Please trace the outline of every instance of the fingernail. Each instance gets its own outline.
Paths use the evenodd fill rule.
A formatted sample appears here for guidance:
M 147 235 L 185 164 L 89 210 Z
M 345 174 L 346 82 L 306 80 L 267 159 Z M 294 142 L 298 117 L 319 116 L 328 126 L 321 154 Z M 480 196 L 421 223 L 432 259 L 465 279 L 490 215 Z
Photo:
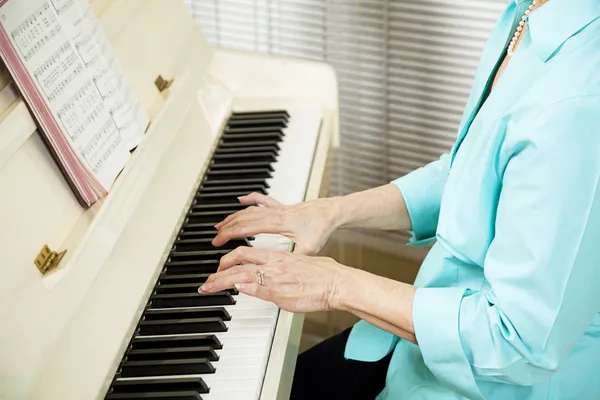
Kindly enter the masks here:
M 234 285 L 237 290 L 242 292 L 246 289 L 246 285 L 244 284 L 239 284 L 239 283 Z
M 205 284 L 200 287 L 200 291 L 205 292 L 210 288 L 210 285 L 209 284 Z

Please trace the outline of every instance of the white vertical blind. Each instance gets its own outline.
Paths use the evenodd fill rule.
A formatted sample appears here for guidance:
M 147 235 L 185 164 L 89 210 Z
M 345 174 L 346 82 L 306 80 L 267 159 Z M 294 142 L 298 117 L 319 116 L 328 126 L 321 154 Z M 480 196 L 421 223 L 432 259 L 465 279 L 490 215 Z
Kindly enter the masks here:
M 483 45 L 508 0 L 185 0 L 209 41 L 218 46 L 243 50 L 326 61 L 334 66 L 338 74 L 340 95 L 341 148 L 336 161 L 331 189 L 335 196 L 382 185 L 436 159 L 452 146 Z M 369 233 L 394 242 L 407 240 L 395 234 Z

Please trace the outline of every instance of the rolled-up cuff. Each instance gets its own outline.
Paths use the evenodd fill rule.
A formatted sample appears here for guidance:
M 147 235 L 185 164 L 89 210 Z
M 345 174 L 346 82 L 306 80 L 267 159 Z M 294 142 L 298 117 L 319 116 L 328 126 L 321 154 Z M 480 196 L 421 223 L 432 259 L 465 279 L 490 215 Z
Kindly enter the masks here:
M 345 358 L 358 361 L 369 362 L 379 361 L 393 351 L 399 339 L 398 337 L 388 332 L 378 328 L 367 322 L 361 320 L 353 327 L 347 342 L 345 350 Z
M 462 348 L 459 330 L 459 322 L 460 306 L 466 289 L 460 288 L 418 288 L 415 294 L 413 306 L 413 322 L 416 336 L 425 364 L 442 384 L 451 388 L 466 397 L 473 399 L 485 399 L 481 393 L 475 381 L 471 367 Z
M 431 173 L 425 168 L 421 168 L 391 182 L 396 185 L 402 194 L 406 205 L 411 222 L 412 228 L 409 232 L 411 233 L 412 237 L 409 244 L 415 246 L 426 246 L 434 242 L 436 233 L 439 215 L 439 196 L 431 192 L 431 186 L 426 183 L 432 180 Z

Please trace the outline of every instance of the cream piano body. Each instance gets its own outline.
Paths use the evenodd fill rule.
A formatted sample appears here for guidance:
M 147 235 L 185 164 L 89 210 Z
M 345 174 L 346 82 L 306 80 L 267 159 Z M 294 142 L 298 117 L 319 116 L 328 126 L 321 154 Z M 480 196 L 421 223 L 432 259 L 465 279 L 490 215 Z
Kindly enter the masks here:
M 40 138 L 26 106 L 9 84 L 0 94 L 0 103 L 7 107 L 0 120 L 0 370 L 0 399 L 81 400 L 104 398 L 196 190 L 231 110 L 299 109 L 301 115 L 320 116 L 315 144 L 302 170 L 287 174 L 289 189 L 307 199 L 318 197 L 326 185 L 328 158 L 338 142 L 338 111 L 336 77 L 331 68 L 325 64 L 216 49 L 207 43 L 185 5 L 180 0 L 96 0 L 91 2 L 131 83 L 152 119 L 144 140 L 116 182 L 109 196 L 85 212 L 79 205 Z M 272 344 L 264 353 L 266 369 L 258 378 L 257 390 L 228 382 L 212 389 L 206 399 L 237 398 L 283 399 L 288 397 L 302 325 L 302 316 L 280 311 L 272 335 Z M 32 263 L 44 244 L 55 250 L 68 250 L 56 271 L 42 275 Z M 292 244 L 282 238 L 265 236 L 259 246 L 289 250 Z M 169 88 L 161 92 L 154 83 L 158 76 L 174 80 Z M 277 196 L 286 197 L 287 188 L 278 182 Z M 291 169 L 284 157 L 277 167 Z M 294 173 L 307 178 L 295 183 Z M 288 148 L 282 155 L 293 155 Z

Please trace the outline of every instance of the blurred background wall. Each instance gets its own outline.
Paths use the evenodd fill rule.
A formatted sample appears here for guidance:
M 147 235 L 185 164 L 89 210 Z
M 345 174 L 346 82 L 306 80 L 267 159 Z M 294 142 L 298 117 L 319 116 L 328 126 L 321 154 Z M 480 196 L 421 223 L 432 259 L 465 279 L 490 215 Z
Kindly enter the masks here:
M 437 158 L 452 146 L 483 45 L 508 0 L 185 0 L 208 40 L 217 46 L 248 51 L 303 58 L 328 62 L 336 69 L 339 81 L 340 101 L 341 147 L 335 156 L 330 185 L 324 195 L 341 195 L 385 184 Z M 416 249 L 406 246 L 407 234 L 364 231 L 339 232 L 324 250 L 324 254 L 335 257 L 340 262 L 403 281 L 412 282 L 427 249 Z M 304 347 L 308 346 L 352 324 L 356 319 L 342 312 L 307 315 L 304 333 Z

